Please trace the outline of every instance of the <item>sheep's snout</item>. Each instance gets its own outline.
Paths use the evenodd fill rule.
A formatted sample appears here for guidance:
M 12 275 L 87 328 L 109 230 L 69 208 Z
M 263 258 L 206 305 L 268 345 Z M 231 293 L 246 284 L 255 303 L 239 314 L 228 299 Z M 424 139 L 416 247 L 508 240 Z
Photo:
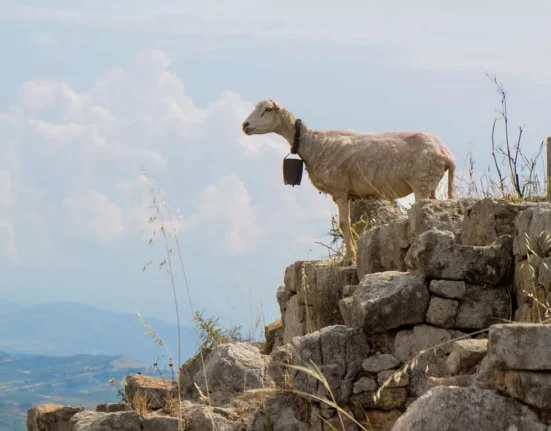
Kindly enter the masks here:
M 242 124 L 242 129 L 244 133 L 248 135 L 249 134 L 255 129 L 253 128 L 251 128 L 249 123 L 250 122 L 246 121 Z

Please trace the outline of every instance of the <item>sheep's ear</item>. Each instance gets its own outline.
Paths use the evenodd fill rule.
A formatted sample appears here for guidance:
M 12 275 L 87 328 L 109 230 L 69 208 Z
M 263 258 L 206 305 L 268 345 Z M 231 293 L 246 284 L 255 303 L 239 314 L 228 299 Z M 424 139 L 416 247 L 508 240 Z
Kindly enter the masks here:
M 271 104 L 272 109 L 277 110 L 281 109 L 280 108 L 280 105 L 278 103 L 271 99 L 269 99 L 269 101 Z

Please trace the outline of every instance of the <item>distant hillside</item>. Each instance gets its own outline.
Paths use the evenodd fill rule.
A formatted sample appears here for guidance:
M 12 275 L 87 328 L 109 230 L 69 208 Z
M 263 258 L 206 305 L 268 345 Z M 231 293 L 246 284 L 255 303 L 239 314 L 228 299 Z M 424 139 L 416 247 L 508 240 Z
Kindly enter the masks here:
M 133 315 L 108 311 L 74 302 L 60 303 L 26 307 L 0 300 L 0 351 L 11 353 L 24 353 L 40 355 L 68 355 L 91 354 L 129 357 L 148 366 L 161 355 L 166 355 L 165 349 L 158 346 L 146 335 L 143 327 L 137 317 Z M 177 333 L 177 326 L 155 318 L 144 317 L 165 340 L 176 361 L 177 349 L 176 345 Z M 192 327 L 181 327 L 182 343 L 182 360 L 192 356 L 196 349 L 196 339 Z
M 89 408 L 100 402 L 118 402 L 116 387 L 109 385 L 109 380 L 114 377 L 119 384 L 127 374 L 146 370 L 134 361 L 119 357 L 88 355 L 82 355 L 66 357 L 56 357 L 25 355 L 15 355 L 0 353 L 0 431 L 26 431 L 26 411 L 32 405 L 49 402 L 71 405 L 82 405 Z

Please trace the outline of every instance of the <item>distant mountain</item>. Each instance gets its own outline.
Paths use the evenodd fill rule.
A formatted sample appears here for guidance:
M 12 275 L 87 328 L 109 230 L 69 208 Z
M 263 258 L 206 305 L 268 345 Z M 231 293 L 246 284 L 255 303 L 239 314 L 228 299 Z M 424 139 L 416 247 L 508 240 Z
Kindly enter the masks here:
M 90 354 L 128 357 L 148 366 L 162 354 L 166 357 L 159 362 L 165 363 L 167 354 L 165 349 L 159 346 L 145 333 L 146 329 L 142 325 L 137 317 L 131 314 L 113 312 L 74 302 L 60 303 L 32 306 L 23 306 L 0 300 L 0 351 L 11 353 L 25 353 L 39 355 L 51 355 L 62 356 L 67 355 Z M 177 326 L 159 319 L 143 317 L 166 342 L 176 362 L 177 355 Z M 181 327 L 182 349 L 182 361 L 193 355 L 196 350 L 196 339 L 192 327 Z
M 33 405 L 51 402 L 66 405 L 80 405 L 90 408 L 101 402 L 115 402 L 119 400 L 116 388 L 122 388 L 122 380 L 127 374 L 148 371 L 135 362 L 125 358 L 94 355 L 61 356 L 37 356 L 22 354 L 7 354 L 0 352 L 0 431 L 26 431 L 26 410 Z M 114 385 L 108 384 L 111 378 L 117 379 Z

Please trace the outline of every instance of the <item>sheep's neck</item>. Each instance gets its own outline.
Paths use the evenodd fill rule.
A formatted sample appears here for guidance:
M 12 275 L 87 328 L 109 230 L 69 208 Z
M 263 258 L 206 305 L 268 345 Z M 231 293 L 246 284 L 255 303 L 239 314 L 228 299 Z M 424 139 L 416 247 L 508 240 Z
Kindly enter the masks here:
M 285 114 L 279 128 L 276 133 L 286 139 L 292 149 L 294 141 L 295 133 L 295 128 L 296 118 L 293 114 L 289 112 L 285 112 Z M 307 137 L 309 130 L 307 126 L 303 122 L 300 127 L 301 127 L 300 142 L 299 142 L 297 154 L 306 162 L 310 159 L 309 157 L 309 153 L 311 149 L 307 147 L 304 143 Z

